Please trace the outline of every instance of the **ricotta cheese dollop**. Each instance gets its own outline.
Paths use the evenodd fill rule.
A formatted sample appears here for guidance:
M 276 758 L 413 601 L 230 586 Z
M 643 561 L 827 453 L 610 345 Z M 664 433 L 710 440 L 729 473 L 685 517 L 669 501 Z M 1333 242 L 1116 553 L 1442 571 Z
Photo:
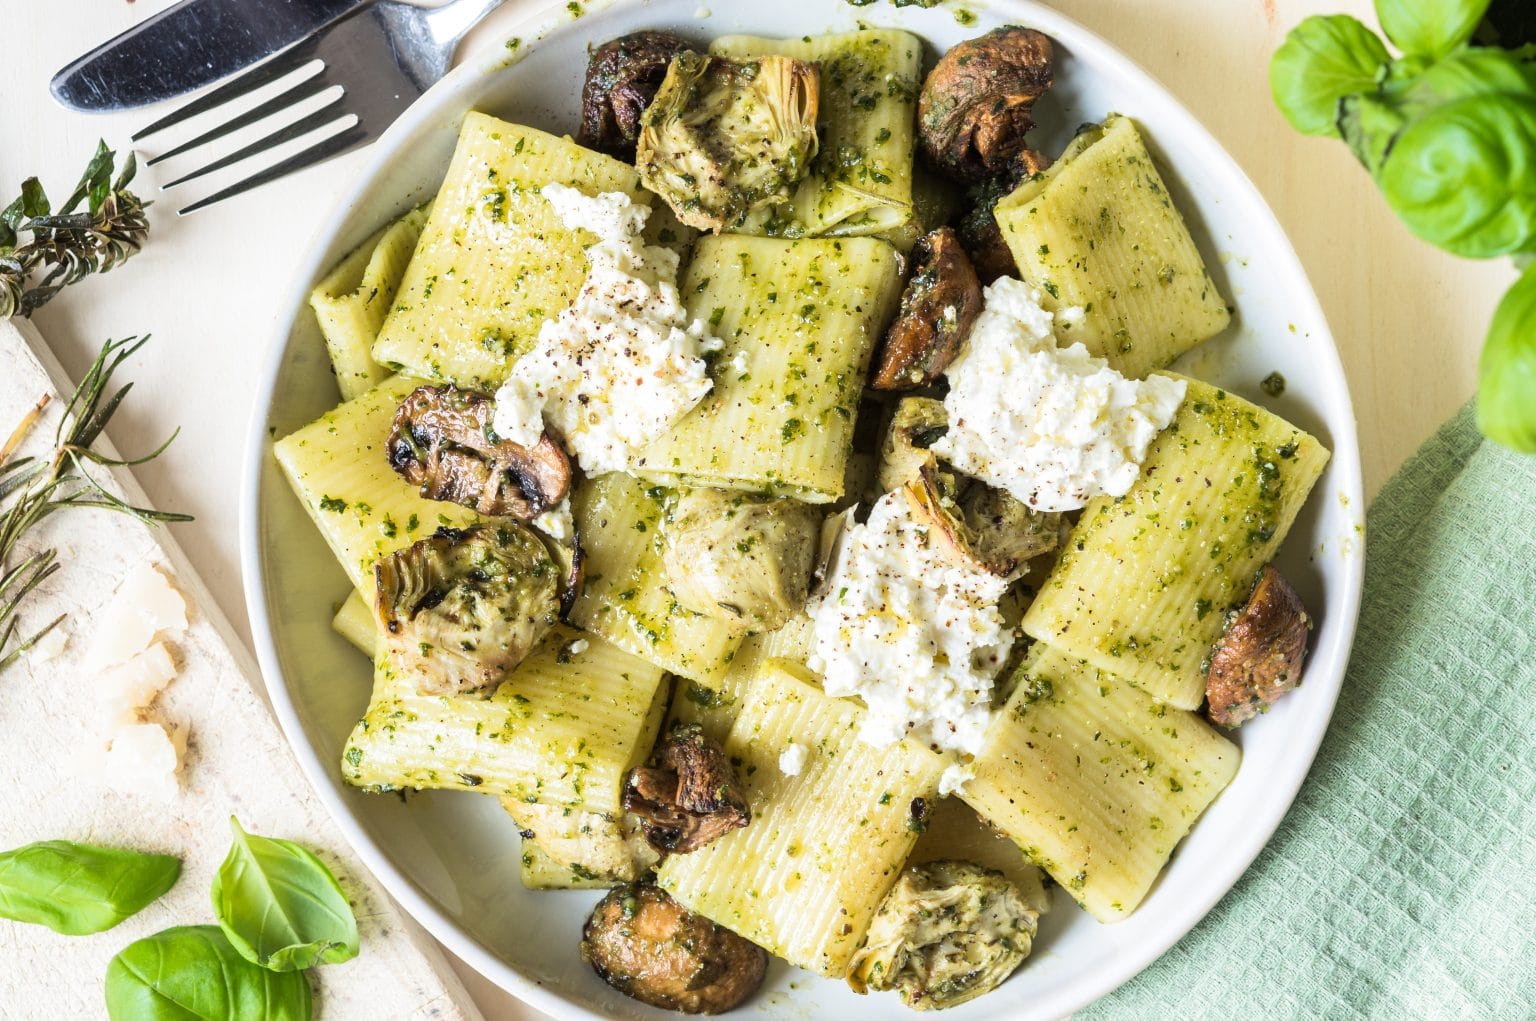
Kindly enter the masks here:
M 798 776 L 803 770 L 808 758 L 808 752 L 805 746 L 792 742 L 780 753 L 779 762 L 779 769 L 785 776 Z
M 932 448 L 941 458 L 1043 512 L 1080 509 L 1095 495 L 1123 496 L 1135 482 L 1151 441 L 1169 424 L 1185 397 L 1185 382 L 1155 375 L 1143 381 L 1128 379 L 1079 344 L 1058 348 L 1053 315 L 1041 307 L 1039 290 L 1006 276 L 985 289 L 985 305 L 962 349 L 947 371 L 950 390 L 944 401 L 950 429 Z M 1075 309 L 1058 314 L 1064 322 L 1074 318 Z
M 895 490 L 876 502 L 865 525 L 850 525 L 820 595 L 808 607 L 814 623 L 810 667 L 822 673 L 827 694 L 860 697 L 869 709 L 858 736 L 869 745 L 886 746 L 906 736 L 942 750 L 974 755 L 980 750 L 989 720 L 993 681 L 1014 641 L 997 606 L 1007 587 L 1007 580 L 985 572 L 954 556 L 915 514 L 905 490 Z
M 586 249 L 589 272 L 572 306 L 543 323 L 533 349 L 518 361 L 508 381 L 497 391 L 493 426 L 499 436 L 529 447 L 537 443 L 547 423 L 589 475 L 626 469 L 637 453 L 701 401 L 712 385 L 703 356 L 723 346 L 702 321 L 690 319 L 677 291 L 678 255 L 666 248 L 644 244 L 641 235 L 651 210 L 618 191 L 590 196 L 566 185 L 548 184 L 541 191 L 567 228 L 587 230 L 599 239 Z

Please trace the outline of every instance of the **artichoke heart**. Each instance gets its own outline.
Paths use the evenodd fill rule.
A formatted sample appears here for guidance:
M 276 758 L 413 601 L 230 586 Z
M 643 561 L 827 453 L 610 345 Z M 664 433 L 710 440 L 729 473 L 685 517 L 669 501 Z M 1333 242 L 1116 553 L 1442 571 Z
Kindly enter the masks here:
M 402 673 L 414 677 L 421 692 L 435 696 L 487 691 L 502 681 L 536 646 L 558 619 L 560 574 L 545 545 L 530 529 L 510 521 L 463 530 L 443 528 L 430 537 L 380 559 L 375 565 L 376 594 L 375 611 L 390 659 Z
M 881 487 L 888 490 L 905 487 L 917 515 L 928 521 L 955 556 L 974 568 L 1002 577 L 1016 577 L 1030 560 L 1057 549 L 1061 535 L 1061 514 L 1036 511 L 1004 491 L 959 473 L 927 448 L 947 431 L 947 416 L 942 402 L 928 398 L 908 396 L 899 403 L 884 442 L 879 477 Z
M 936 1010 L 959 1005 L 998 987 L 1029 954 L 1037 928 L 1038 913 L 1027 904 L 1017 887 L 1000 872 L 965 861 L 942 860 L 909 867 L 884 900 L 869 929 L 865 944 L 851 960 L 846 980 L 856 992 L 896 989 L 910 1008 Z
M 813 507 L 794 501 L 700 487 L 681 491 L 667 524 L 664 560 L 668 585 L 680 606 L 755 632 L 777 630 L 803 609 L 809 589 L 820 527 L 819 515 Z
M 718 232 L 741 223 L 755 210 L 788 202 L 794 185 L 805 175 L 817 151 L 818 71 L 813 64 L 784 56 L 764 56 L 747 62 L 687 52 L 673 58 L 661 87 L 642 118 L 635 160 L 645 186 L 666 201 L 683 224 Z

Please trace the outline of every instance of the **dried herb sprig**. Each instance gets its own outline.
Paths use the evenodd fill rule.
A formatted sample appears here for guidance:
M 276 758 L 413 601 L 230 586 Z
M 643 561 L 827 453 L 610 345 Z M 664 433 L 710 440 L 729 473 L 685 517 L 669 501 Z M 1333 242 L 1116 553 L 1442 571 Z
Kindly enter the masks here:
M 22 603 L 42 582 L 60 569 L 57 549 L 49 548 L 33 552 L 12 565 L 24 536 L 53 513 L 69 508 L 98 508 L 124 513 L 149 524 L 192 520 L 189 516 L 135 506 L 117 497 L 91 476 L 89 466 L 135 466 L 158 458 L 178 434 L 179 430 L 152 452 L 137 459 L 117 459 L 92 449 L 134 384 L 128 383 L 108 393 L 117 368 L 148 341 L 148 337 L 107 341 L 68 402 L 54 436 L 53 449 L 46 457 L 18 455 L 19 449 L 46 409 L 47 397 L 39 401 L 0 448 L 0 671 L 4 670 L 63 621 L 62 615 L 30 634 L 22 635 L 18 614 Z
M 54 210 L 40 182 L 34 177 L 23 182 L 20 195 L 0 212 L 0 317 L 27 316 L 53 298 L 62 289 L 93 273 L 106 273 L 141 250 L 148 233 L 147 205 L 128 189 L 137 168 L 131 152 L 114 180 L 115 152 L 102 141 L 69 198 Z

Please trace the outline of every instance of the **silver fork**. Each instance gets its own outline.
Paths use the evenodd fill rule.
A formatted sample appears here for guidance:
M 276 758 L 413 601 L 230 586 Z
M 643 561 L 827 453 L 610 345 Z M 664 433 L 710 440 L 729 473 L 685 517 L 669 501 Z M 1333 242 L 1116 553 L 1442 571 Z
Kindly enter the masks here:
M 330 23 L 316 35 L 285 50 L 169 114 L 132 136 L 134 142 L 245 97 L 263 86 L 291 78 L 279 92 L 189 140 L 147 160 L 149 166 L 189 152 L 267 118 L 287 114 L 287 121 L 257 140 L 161 186 L 163 191 L 261 154 L 321 129 L 332 129 L 296 153 L 179 210 L 184 215 L 342 154 L 374 140 L 433 84 L 447 74 L 456 45 L 465 33 L 505 0 L 453 0 L 429 9 L 391 0 L 378 0 Z M 340 85 L 341 92 L 306 114 L 295 114 L 297 106 Z

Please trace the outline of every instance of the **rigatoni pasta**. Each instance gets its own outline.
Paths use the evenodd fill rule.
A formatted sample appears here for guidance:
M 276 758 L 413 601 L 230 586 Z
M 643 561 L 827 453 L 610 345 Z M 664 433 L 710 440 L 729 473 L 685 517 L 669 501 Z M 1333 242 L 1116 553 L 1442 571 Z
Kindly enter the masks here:
M 995 723 L 962 797 L 984 818 L 1009 837 L 1099 921 L 1114 922 L 1135 910 L 1188 830 L 1236 773 L 1239 750 L 1195 714 L 1165 707 L 1136 688 L 1042 643 L 1034 648 L 1022 667 L 1011 698 Z
M 588 264 L 582 248 L 594 239 L 566 228 L 538 189 L 555 182 L 590 192 L 624 192 L 641 203 L 649 203 L 633 167 L 559 137 L 474 112 L 466 115 L 455 154 L 388 316 L 374 345 L 373 356 L 381 365 L 419 378 L 453 383 L 468 388 L 493 389 L 505 379 L 516 359 L 531 346 L 543 322 L 565 309 L 578 291 Z
M 1102 125 L 1086 128 L 1053 166 L 999 202 L 994 214 L 1023 279 L 1047 292 L 1044 306 L 1051 311 L 1078 309 L 1081 317 L 1063 321 L 1063 343 L 1080 342 L 1127 376 L 1138 377 L 1169 364 L 1178 355 L 1222 331 L 1231 319 L 1225 300 L 1218 291 L 1132 119 L 1112 115 Z
M 429 212 L 429 205 L 416 208 L 368 239 L 315 286 L 309 300 L 323 334 L 342 397 L 349 401 L 384 381 L 391 372 L 373 360 L 372 347 L 391 308 Z
M 370 605 L 375 591 L 372 566 L 380 557 L 430 535 L 441 526 L 464 526 L 478 519 L 474 512 L 455 504 L 425 499 L 390 468 L 385 447 L 398 405 L 421 383 L 398 375 L 274 444 L 274 453 L 294 491 L 330 545 L 355 588 Z
M 753 815 L 751 824 L 689 854 L 668 859 L 658 872 L 658 883 L 686 906 L 741 934 L 795 965 L 840 979 L 875 912 L 915 843 L 924 806 L 913 804 L 935 796 L 944 761 L 927 750 L 904 742 L 879 750 L 857 741 L 855 734 L 863 711 L 855 703 L 822 694 L 802 667 L 773 660 L 758 673 L 726 743 L 726 752 L 739 761 Z M 779 767 L 780 754 L 793 743 L 809 750 L 806 762 L 798 775 L 786 775 Z
M 716 361 L 714 388 L 704 401 L 649 447 L 635 465 L 635 473 L 659 482 L 768 492 L 814 503 L 831 503 L 842 495 L 846 463 L 871 352 L 900 296 L 898 256 L 889 244 L 869 237 L 794 241 L 726 235 L 699 239 L 682 285 L 692 315 L 708 322 L 725 344 Z
M 691 680 L 709 683 L 723 676 L 743 635 L 729 623 L 682 608 L 666 586 L 661 557 L 668 491 L 618 472 L 586 481 L 572 497 L 572 509 L 585 554 L 585 583 L 569 615 L 572 622 L 663 668 Z
M 1181 709 L 1196 709 L 1204 699 L 1207 657 L 1224 630 L 1226 613 L 1246 602 L 1261 567 L 1272 559 L 1328 460 L 1328 452 L 1307 432 L 1228 392 L 1190 378 L 1185 399 L 1174 420 L 1149 449 L 1140 477 L 1122 499 L 1098 498 L 1088 504 L 1063 547 L 1064 552 L 1021 622 L 1027 634 L 1136 684 L 1155 698 Z
M 342 777 L 351 785 L 373 790 L 418 789 L 465 790 L 611 814 L 620 812 L 624 774 L 648 755 L 665 711 L 667 691 L 662 670 L 600 639 L 559 628 L 487 698 L 424 694 L 383 654 L 376 663 L 373 693 L 368 709 L 347 742 L 342 759 Z

